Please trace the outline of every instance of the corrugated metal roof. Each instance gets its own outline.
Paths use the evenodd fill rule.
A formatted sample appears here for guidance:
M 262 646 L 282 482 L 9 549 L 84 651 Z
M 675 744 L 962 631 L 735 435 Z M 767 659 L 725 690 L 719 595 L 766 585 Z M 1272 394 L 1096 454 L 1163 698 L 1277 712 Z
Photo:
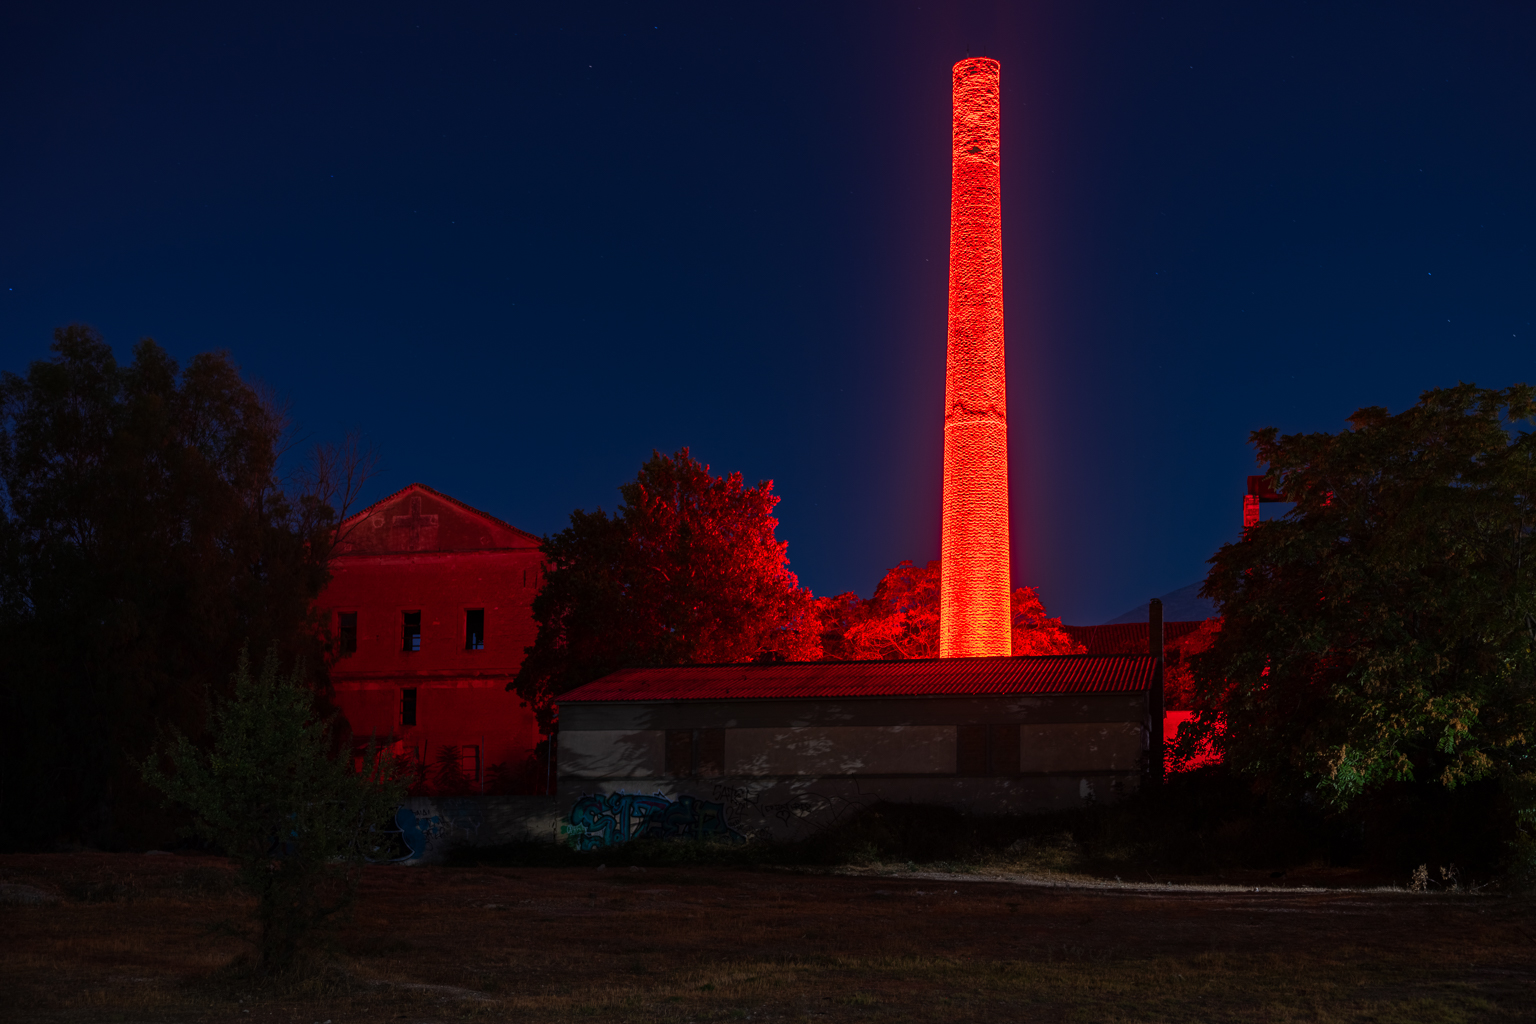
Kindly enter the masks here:
M 1089 655 L 1140 654 L 1148 651 L 1150 625 L 1145 622 L 1087 626 L 1063 626 L 1063 630 L 1084 646 Z M 1164 643 L 1170 643 L 1202 626 L 1202 621 L 1170 621 L 1164 623 Z
M 1135 692 L 1149 687 L 1156 663 L 1152 657 L 1071 655 L 1059 656 L 967 658 L 737 665 L 686 666 L 622 670 L 560 696 L 558 703 L 903 696 Z

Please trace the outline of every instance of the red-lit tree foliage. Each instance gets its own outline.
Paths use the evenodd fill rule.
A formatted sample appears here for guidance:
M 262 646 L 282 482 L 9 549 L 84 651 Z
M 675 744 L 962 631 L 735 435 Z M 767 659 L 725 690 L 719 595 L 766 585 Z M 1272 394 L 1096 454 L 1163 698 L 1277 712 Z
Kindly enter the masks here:
M 936 657 L 938 652 L 940 562 L 932 561 L 921 569 L 905 559 L 885 575 L 860 618 L 845 634 L 850 659 L 900 659 Z
M 1019 587 L 1012 592 L 1012 650 L 1014 655 L 1052 655 L 1085 653 L 1085 648 L 1064 631 L 1060 618 L 1048 617 L 1035 587 Z
M 853 593 L 817 600 L 817 611 L 823 626 L 822 643 L 824 657 L 833 660 L 887 660 L 939 657 L 940 562 L 933 561 L 920 568 L 905 560 L 888 572 L 869 601 L 862 601 Z M 1081 654 L 1084 649 L 1063 630 L 1059 619 L 1048 618 L 1034 587 L 1014 590 L 1012 601 L 1014 618 L 1012 644 L 1016 654 Z
M 823 660 L 853 660 L 852 647 L 847 640 L 847 632 L 865 619 L 867 602 L 854 592 L 847 592 L 834 596 L 815 599 L 814 611 L 819 623 L 820 635 L 819 639 Z
M 1203 621 L 1197 629 L 1165 644 L 1164 701 L 1165 710 L 1191 710 L 1195 705 L 1196 686 L 1191 667 L 1191 658 L 1209 650 L 1222 626 L 1220 617 Z
M 546 730 L 553 720 L 553 697 L 623 667 L 772 660 L 815 660 L 821 655 L 813 598 L 789 568 L 785 543 L 776 540 L 772 480 L 747 488 L 739 472 L 717 478 L 685 448 L 670 456 L 654 453 L 633 481 L 620 486 L 622 502 L 615 513 L 574 511 L 569 528 L 545 540 L 542 549 L 548 560 L 547 578 L 532 608 L 539 632 L 512 686 L 538 713 Z

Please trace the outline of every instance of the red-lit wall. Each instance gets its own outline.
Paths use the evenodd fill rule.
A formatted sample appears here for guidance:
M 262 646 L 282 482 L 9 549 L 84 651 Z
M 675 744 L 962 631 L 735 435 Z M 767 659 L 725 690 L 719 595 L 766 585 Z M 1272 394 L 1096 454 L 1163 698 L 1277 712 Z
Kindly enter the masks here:
M 331 670 L 337 703 L 359 741 L 373 735 L 431 763 L 443 746 L 480 748 L 480 767 L 521 764 L 532 754 L 539 735 L 534 715 L 507 689 L 536 633 L 530 607 L 539 583 L 541 562 L 536 538 L 421 485 L 413 485 L 347 521 L 331 569 L 333 579 L 316 603 L 330 615 L 332 629 L 339 637 L 341 612 L 357 614 L 356 652 L 340 657 Z M 484 610 L 484 649 L 466 649 L 466 610 Z M 407 611 L 421 613 L 420 650 L 404 650 L 404 615 Z M 417 690 L 416 725 L 402 724 L 402 690 Z
M 1010 656 L 1011 646 L 1006 390 L 1005 386 L 1000 192 L 1000 66 L 996 60 L 977 58 L 959 62 L 953 68 L 952 207 L 944 439 L 939 656 Z

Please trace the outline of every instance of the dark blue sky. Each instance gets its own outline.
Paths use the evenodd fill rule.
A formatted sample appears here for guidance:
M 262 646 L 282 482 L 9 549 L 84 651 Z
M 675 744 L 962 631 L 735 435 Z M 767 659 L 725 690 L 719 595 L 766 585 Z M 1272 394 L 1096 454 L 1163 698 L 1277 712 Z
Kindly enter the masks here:
M 949 66 L 969 51 L 1001 60 L 1015 582 L 1038 585 L 1050 612 L 1091 624 L 1204 575 L 1204 559 L 1238 532 L 1250 429 L 1333 430 L 1359 405 L 1405 406 L 1431 385 L 1532 381 L 1536 268 L 1536 7 L 1528 3 L 986 3 L 278 5 L 12 3 L 0 12 L 0 366 L 20 372 L 64 322 L 95 324 L 122 353 L 147 334 L 179 356 L 220 347 L 287 400 L 304 435 L 326 440 L 358 427 L 384 456 L 370 498 L 418 479 L 537 533 L 561 529 L 572 507 L 608 506 L 650 451 L 688 445 L 715 469 L 775 480 L 793 567 L 818 594 L 871 589 L 891 564 L 937 558 L 948 219 Z

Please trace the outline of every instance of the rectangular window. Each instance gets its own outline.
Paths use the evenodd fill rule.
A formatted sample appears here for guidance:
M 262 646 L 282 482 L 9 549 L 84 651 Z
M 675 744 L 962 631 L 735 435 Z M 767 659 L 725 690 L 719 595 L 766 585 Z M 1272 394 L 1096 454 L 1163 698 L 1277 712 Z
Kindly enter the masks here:
M 665 739 L 665 771 L 667 775 L 680 778 L 691 777 L 717 777 L 725 774 L 724 741 L 724 728 L 709 729 L 666 730 Z
M 478 745 L 465 745 L 460 747 L 460 770 L 464 778 L 472 783 L 478 783 L 480 778 L 480 749 Z
M 356 612 L 340 612 L 338 616 L 338 637 L 339 653 L 343 656 L 355 653 L 357 649 L 357 622 L 358 616 Z
M 418 652 L 421 647 L 421 611 L 403 612 L 403 645 L 402 650 L 408 652 Z
M 1018 774 L 1020 761 L 1019 725 L 1015 724 L 995 724 L 991 725 L 963 725 L 957 727 L 957 774 L 971 776 L 1009 776 Z
M 480 650 L 484 649 L 485 629 L 485 613 L 483 609 L 471 609 L 466 611 L 465 650 Z
M 402 726 L 415 726 L 417 722 L 417 703 L 418 689 L 414 688 L 403 688 L 401 692 L 401 703 L 400 714 Z

